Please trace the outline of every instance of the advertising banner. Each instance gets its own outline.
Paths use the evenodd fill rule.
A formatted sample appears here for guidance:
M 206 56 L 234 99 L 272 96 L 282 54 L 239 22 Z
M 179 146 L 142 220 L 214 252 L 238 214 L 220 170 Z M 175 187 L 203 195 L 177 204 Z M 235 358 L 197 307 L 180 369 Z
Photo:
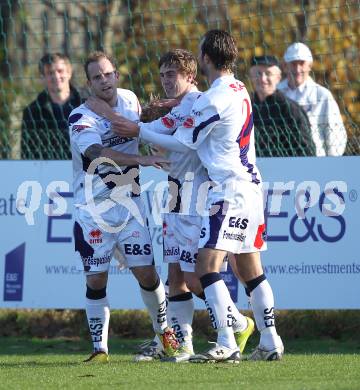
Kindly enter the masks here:
M 360 157 L 319 158 L 272 158 L 258 160 L 264 183 L 264 210 L 267 227 L 268 250 L 262 253 L 264 270 L 274 290 L 276 308 L 282 309 L 360 309 L 360 256 L 355 249 L 360 229 L 359 179 Z M 85 278 L 77 263 L 72 235 L 73 227 L 72 161 L 0 161 L 0 167 L 6 174 L 0 192 L 0 307 L 43 308 L 83 308 L 85 297 Z M 164 282 L 167 276 L 167 268 L 162 262 L 162 229 L 160 213 L 162 195 L 165 187 L 166 173 L 152 168 L 142 168 L 141 181 L 146 190 L 142 196 L 147 207 L 157 269 Z M 112 308 L 143 308 L 139 288 L 129 269 L 120 270 L 115 262 L 110 265 L 108 296 Z M 248 308 L 248 302 L 244 290 L 229 270 L 224 278 L 239 308 Z M 204 303 L 196 298 L 196 307 L 203 309 Z M 61 209 L 62 213 L 53 213 L 54 209 Z

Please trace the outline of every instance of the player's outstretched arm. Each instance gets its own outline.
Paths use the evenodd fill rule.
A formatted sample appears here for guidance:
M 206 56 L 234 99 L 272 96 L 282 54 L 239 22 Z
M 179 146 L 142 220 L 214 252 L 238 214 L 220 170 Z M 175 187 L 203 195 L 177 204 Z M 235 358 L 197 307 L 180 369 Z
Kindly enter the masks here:
M 170 162 L 169 160 L 159 156 L 139 156 L 139 164 L 143 166 L 152 166 L 159 169 L 162 168 L 169 170 L 168 169 Z
M 156 133 L 150 131 L 143 126 L 142 125 L 140 133 L 140 138 L 144 141 L 148 143 L 152 143 L 170 151 L 185 153 L 189 151 L 189 148 L 184 144 L 180 142 L 172 135 Z
M 126 137 L 138 137 L 139 132 L 139 128 L 136 123 L 125 118 L 119 114 L 114 111 L 113 108 L 104 101 L 94 96 L 90 96 L 86 101 L 85 105 L 92 111 L 101 116 L 107 119 L 111 122 L 113 132 L 121 136 Z
M 116 120 L 117 121 L 112 121 L 112 131 L 116 134 L 122 137 L 130 137 L 130 138 L 139 136 L 140 128 L 138 124 L 119 115 L 118 116 Z
M 87 148 L 84 155 L 92 161 L 98 158 L 103 158 L 111 160 L 118 165 L 132 165 L 153 166 L 156 168 L 161 168 L 169 164 L 170 162 L 169 160 L 162 157 L 156 156 L 142 156 L 131 154 L 123 153 L 103 146 L 99 144 L 93 144 Z M 106 164 L 106 161 L 103 162 Z

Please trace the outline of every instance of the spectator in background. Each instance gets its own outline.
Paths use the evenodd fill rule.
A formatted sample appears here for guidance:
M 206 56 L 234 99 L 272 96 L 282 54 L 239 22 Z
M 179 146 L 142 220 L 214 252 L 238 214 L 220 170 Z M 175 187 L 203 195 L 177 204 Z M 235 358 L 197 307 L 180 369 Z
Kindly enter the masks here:
M 58 159 L 71 159 L 71 155 L 69 143 L 68 125 L 67 120 L 72 110 L 82 103 L 79 92 L 71 85 L 70 81 L 72 74 L 72 67 L 68 57 L 59 53 L 45 54 L 39 62 L 39 71 L 44 84 L 45 88 L 30 105 L 25 108 L 23 112 L 21 150 L 21 159 L 41 159 L 45 160 Z
M 255 132 L 255 143 L 257 156 L 262 157 L 310 156 L 315 156 L 315 146 L 311 137 L 311 133 L 310 124 L 306 114 L 298 104 L 288 98 L 276 88 L 281 79 L 281 72 L 277 58 L 273 56 L 258 56 L 251 59 L 250 77 L 255 91 L 252 98 Z
M 347 139 L 347 134 L 341 116 L 339 108 L 334 98 L 329 90 L 316 83 L 309 75 L 313 64 L 313 58 L 310 50 L 305 44 L 297 42 L 288 47 L 284 55 L 286 66 L 287 78 L 278 85 L 278 89 L 284 93 L 289 98 L 295 101 L 304 109 L 308 116 L 311 125 L 312 137 L 316 146 L 316 156 L 342 156 L 345 150 Z

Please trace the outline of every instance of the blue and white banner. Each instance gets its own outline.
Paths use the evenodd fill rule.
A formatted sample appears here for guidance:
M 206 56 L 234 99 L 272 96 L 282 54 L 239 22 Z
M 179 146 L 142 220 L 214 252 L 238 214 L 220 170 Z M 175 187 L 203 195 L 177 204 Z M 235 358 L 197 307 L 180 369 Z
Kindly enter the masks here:
M 277 309 L 360 309 L 360 254 L 355 250 L 360 228 L 359 177 L 360 157 L 322 158 L 281 158 L 259 159 L 259 165 L 264 181 L 264 208 L 267 226 L 268 251 L 262 253 L 263 266 L 274 291 Z M 5 174 L 0 194 L 0 307 L 49 308 L 80 308 L 84 307 L 85 287 L 84 277 L 76 264 L 72 234 L 73 219 L 72 169 L 70 161 L 0 161 L 0 168 Z M 165 187 L 159 183 L 166 180 L 165 172 L 150 168 L 143 168 L 141 182 L 149 185 L 143 198 L 152 217 L 150 221 L 150 229 L 153 240 L 156 264 L 161 277 L 165 282 L 167 270 L 162 261 L 162 228 L 159 216 L 159 189 Z M 108 294 L 112 308 L 144 308 L 138 286 L 134 278 L 128 270 L 119 271 L 115 262 L 111 265 Z M 235 282 L 230 272 L 224 277 L 234 298 L 238 298 L 238 307 L 247 308 L 247 300 L 243 288 Z M 64 212 L 60 215 L 52 215 L 50 211 L 55 203 L 59 204 L 59 198 Z M 204 308 L 203 302 L 196 300 L 197 308 Z M 26 199 L 17 197 L 17 193 L 26 193 Z M 25 215 L 18 210 L 26 210 Z

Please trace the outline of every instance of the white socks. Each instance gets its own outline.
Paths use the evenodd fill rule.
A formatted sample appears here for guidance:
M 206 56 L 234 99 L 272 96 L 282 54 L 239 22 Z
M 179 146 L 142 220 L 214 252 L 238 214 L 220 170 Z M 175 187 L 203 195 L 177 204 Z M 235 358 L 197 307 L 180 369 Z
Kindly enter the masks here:
M 256 287 L 250 292 L 250 301 L 257 327 L 260 333 L 260 345 L 268 349 L 272 349 L 277 345 L 279 337 L 278 337 L 275 326 L 274 305 L 274 299 L 271 287 L 267 280 L 265 279 Z
M 110 314 L 109 304 L 106 297 L 99 299 L 92 299 L 86 298 L 86 313 L 91 337 L 93 343 L 94 351 L 103 351 L 108 353 L 108 334 Z
M 231 301 L 232 305 L 232 311 L 233 319 L 232 328 L 234 332 L 240 332 L 244 331 L 247 327 L 248 325 L 246 317 L 242 314 L 241 314 L 233 302 L 234 301 Z
M 228 290 L 220 275 L 217 277 L 215 273 L 205 275 L 209 281 L 216 280 L 205 287 L 203 283 L 203 276 L 201 279 L 204 288 L 204 292 L 207 300 L 205 301 L 212 325 L 218 332 L 218 344 L 228 347 L 233 349 L 237 347 L 232 328 L 233 316 L 233 311 L 235 306 L 232 301 Z
M 237 345 L 234 336 L 233 331 L 231 327 L 227 327 L 223 328 L 220 328 L 218 331 L 217 343 L 222 346 L 224 346 L 233 349 L 237 348 Z
M 144 287 L 140 286 L 141 295 L 144 303 L 147 308 L 153 324 L 153 328 L 156 333 L 162 333 L 167 326 L 166 311 L 166 301 L 164 285 L 159 278 L 159 284 L 152 290 L 144 289 Z
M 181 345 L 186 345 L 187 347 L 192 349 L 192 324 L 194 312 L 194 304 L 191 292 L 189 292 L 170 297 L 169 299 L 167 311 L 167 317 L 169 325 L 171 325 L 175 333 L 177 339 Z

